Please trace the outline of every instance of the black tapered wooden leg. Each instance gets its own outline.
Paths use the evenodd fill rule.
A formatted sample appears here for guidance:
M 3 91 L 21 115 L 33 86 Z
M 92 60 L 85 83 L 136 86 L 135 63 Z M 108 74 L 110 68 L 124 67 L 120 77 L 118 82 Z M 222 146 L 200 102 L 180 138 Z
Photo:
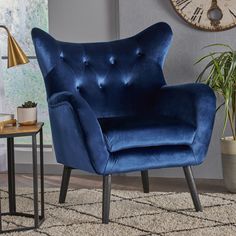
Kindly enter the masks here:
M 141 171 L 142 182 L 143 186 L 143 192 L 145 193 L 149 193 L 149 183 L 148 170 L 144 170 L 146 171 Z
M 66 197 L 69 184 L 70 177 L 72 168 L 64 166 L 63 174 L 62 179 L 60 193 L 59 199 L 59 203 L 65 203 L 65 201 Z
M 8 138 L 7 141 L 8 160 L 8 185 L 9 203 L 9 212 L 12 214 L 16 213 L 16 201 L 15 184 L 15 165 L 14 148 L 14 138 Z
M 103 196 L 102 213 L 102 223 L 104 224 L 108 224 L 109 222 L 110 203 L 111 186 L 111 175 L 106 175 L 104 176 L 103 177 Z
M 194 205 L 197 212 L 202 211 L 202 207 L 201 204 L 197 190 L 196 186 L 192 172 L 192 170 L 190 166 L 185 166 L 187 167 L 183 167 L 184 172 L 187 183 L 189 188 Z

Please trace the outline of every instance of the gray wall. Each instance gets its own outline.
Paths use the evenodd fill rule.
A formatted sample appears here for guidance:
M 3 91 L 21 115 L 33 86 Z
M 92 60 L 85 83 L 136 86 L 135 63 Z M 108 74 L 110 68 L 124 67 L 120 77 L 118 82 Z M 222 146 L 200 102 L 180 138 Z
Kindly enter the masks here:
M 49 0 L 49 30 L 52 35 L 59 39 L 64 41 L 83 42 L 88 42 L 110 40 L 117 38 L 116 23 L 117 18 L 116 13 L 116 0 L 53 0 Z
M 121 38 L 132 35 L 138 32 L 154 23 L 161 21 L 168 22 L 172 27 L 174 34 L 173 43 L 167 58 L 164 70 L 167 82 L 170 84 L 175 84 L 195 81 L 197 75 L 201 69 L 201 66 L 193 66 L 193 65 L 197 58 L 207 52 L 206 50 L 201 50 L 202 47 L 208 44 L 219 42 L 229 44 L 236 48 L 236 42 L 235 38 L 236 34 L 236 29 L 216 33 L 199 31 L 186 24 L 175 12 L 169 0 L 120 0 L 119 13 L 120 11 L 120 34 Z M 214 178 L 222 178 L 220 151 L 220 141 L 223 117 L 221 111 L 217 115 L 212 139 L 206 161 L 201 166 L 193 168 L 197 177 Z M 153 172 L 154 175 L 169 176 L 182 176 L 182 173 L 178 170 L 175 169 L 171 170 L 162 170 Z

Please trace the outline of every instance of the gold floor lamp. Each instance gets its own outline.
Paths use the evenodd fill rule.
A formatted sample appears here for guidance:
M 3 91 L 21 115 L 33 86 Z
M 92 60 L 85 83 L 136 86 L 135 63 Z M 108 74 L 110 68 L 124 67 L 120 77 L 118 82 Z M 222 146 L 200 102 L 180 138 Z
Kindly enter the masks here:
M 16 41 L 10 33 L 7 27 L 3 25 L 0 25 L 0 29 L 1 28 L 5 29 L 8 35 L 8 49 L 7 66 L 8 68 L 13 67 L 19 65 L 28 63 L 29 61 L 28 57 L 26 55 L 20 47 Z M 15 122 L 15 121 L 11 115 L 1 114 L 0 112 L 0 130 L 7 124 L 11 124 Z

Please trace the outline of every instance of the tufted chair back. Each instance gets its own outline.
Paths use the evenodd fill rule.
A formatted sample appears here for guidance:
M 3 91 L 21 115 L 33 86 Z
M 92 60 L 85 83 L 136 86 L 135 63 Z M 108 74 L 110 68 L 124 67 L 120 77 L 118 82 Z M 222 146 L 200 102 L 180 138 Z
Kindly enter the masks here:
M 68 91 L 72 93 L 76 96 L 82 96 L 92 108 L 98 118 L 105 117 L 124 116 L 137 114 L 145 110 L 152 109 L 152 105 L 158 92 L 159 88 L 165 85 L 165 81 L 162 70 L 163 65 L 172 37 L 172 31 L 168 24 L 164 23 L 157 23 L 138 34 L 129 38 L 110 42 L 94 43 L 68 43 L 58 41 L 45 32 L 37 28 L 33 29 L 32 34 L 38 59 L 44 78 L 48 97 L 57 92 Z

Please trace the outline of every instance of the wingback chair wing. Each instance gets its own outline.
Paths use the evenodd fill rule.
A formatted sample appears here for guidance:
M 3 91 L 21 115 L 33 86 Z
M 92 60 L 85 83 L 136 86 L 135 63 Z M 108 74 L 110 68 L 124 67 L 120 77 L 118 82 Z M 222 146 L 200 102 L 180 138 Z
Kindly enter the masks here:
M 132 37 L 110 42 L 88 43 L 70 43 L 58 41 L 43 31 L 36 28 L 32 30 L 32 35 L 38 60 L 45 82 L 53 140 L 57 161 L 64 165 L 64 169 L 59 202 L 64 203 L 72 169 L 78 169 L 98 174 L 103 176 L 103 210 L 102 219 L 103 223 L 109 223 L 109 209 L 112 174 L 136 171 L 141 171 L 144 191 L 149 193 L 148 178 L 148 170 L 167 167 L 183 167 L 194 204 L 197 211 L 202 210 L 190 166 L 198 165 L 203 162 L 208 148 L 213 127 L 215 112 L 215 96 L 213 92 L 208 86 L 201 84 L 187 84 L 171 86 L 166 85 L 162 69 L 172 38 L 172 31 L 169 25 L 165 23 L 158 23 Z

